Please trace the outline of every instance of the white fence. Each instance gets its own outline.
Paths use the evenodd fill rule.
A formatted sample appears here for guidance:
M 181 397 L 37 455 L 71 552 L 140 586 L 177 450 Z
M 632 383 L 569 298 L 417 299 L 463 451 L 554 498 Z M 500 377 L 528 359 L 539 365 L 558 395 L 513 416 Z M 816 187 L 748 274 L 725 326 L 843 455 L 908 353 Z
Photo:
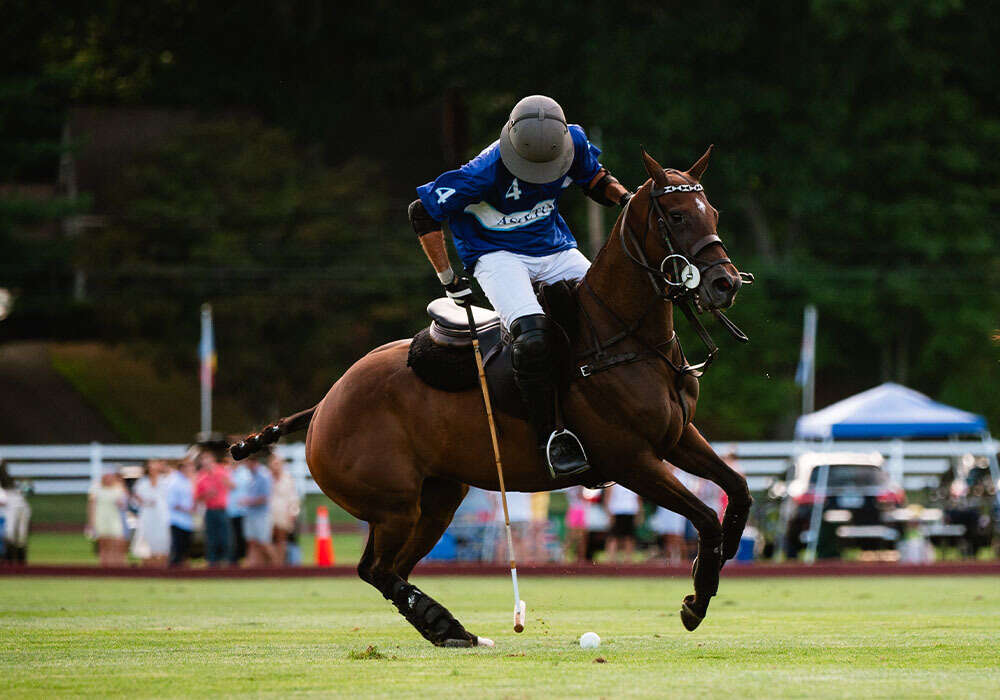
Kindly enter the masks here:
M 36 494 L 86 494 L 92 483 L 99 481 L 101 474 L 107 471 L 116 471 L 125 466 L 140 465 L 147 459 L 181 459 L 188 450 L 189 445 L 113 445 L 94 442 L 87 445 L 0 445 L 0 458 L 6 461 L 9 474 L 16 479 L 31 479 Z M 306 464 L 304 443 L 277 444 L 276 450 L 287 462 L 289 470 L 298 481 L 303 493 L 319 493 L 319 489 L 312 480 Z
M 982 441 L 921 441 L 783 442 L 717 442 L 712 445 L 720 455 L 735 454 L 741 470 L 747 477 L 751 490 L 766 489 L 773 479 L 783 478 L 792 460 L 804 452 L 825 451 L 880 452 L 887 460 L 887 469 L 896 481 L 909 490 L 936 486 L 941 475 L 958 459 L 966 455 L 989 458 L 995 479 L 1000 479 L 997 463 L 998 442 L 985 435 Z M 83 494 L 106 471 L 139 464 L 148 459 L 179 459 L 187 451 L 188 445 L 111 445 L 94 442 L 88 445 L 0 445 L 0 459 L 6 460 L 11 477 L 31 480 L 37 494 Z M 291 473 L 298 479 L 304 493 L 318 493 L 319 489 L 312 480 L 305 461 L 304 443 L 278 443 L 277 450 L 288 462 Z

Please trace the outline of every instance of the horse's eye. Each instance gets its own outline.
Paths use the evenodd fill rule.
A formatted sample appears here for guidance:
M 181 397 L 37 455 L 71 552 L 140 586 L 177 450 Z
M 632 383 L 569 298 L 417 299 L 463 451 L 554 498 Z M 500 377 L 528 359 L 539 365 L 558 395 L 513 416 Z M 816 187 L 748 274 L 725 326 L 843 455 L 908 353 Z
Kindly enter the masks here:
M 680 212 L 673 211 L 669 212 L 669 216 L 671 223 L 678 224 L 682 223 L 684 219 L 684 215 Z

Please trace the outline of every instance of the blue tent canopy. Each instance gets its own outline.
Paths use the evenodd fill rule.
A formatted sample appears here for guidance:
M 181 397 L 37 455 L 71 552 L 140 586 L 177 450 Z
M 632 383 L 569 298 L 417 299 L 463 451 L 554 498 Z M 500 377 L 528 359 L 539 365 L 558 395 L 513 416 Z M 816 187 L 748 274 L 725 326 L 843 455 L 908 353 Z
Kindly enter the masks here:
M 831 405 L 817 412 L 801 416 L 796 422 L 795 439 L 858 439 L 929 438 L 968 434 L 982 434 L 988 429 L 985 419 L 981 416 L 936 402 L 919 392 L 894 383 L 886 383 Z

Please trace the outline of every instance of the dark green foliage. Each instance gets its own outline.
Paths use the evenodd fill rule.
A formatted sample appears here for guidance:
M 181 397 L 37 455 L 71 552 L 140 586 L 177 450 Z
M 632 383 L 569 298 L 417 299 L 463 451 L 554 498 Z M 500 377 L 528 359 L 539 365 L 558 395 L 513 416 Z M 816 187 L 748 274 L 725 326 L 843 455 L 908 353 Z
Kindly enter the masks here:
M 216 342 L 220 359 L 219 389 L 253 403 L 262 420 L 318 400 L 335 378 L 354 360 L 383 341 L 410 335 L 421 304 L 433 289 L 416 254 L 414 237 L 398 234 L 400 211 L 379 189 L 380 171 L 372 162 L 359 158 L 329 169 L 293 143 L 288 133 L 253 120 L 208 121 L 189 128 L 133 164 L 120 195 L 121 218 L 113 227 L 93 235 L 82 259 L 86 268 L 95 271 L 95 291 L 108 332 L 129 337 L 155 338 L 180 363 L 193 365 L 199 304 L 211 301 L 217 326 Z M 414 285 L 421 291 L 412 298 L 409 294 Z

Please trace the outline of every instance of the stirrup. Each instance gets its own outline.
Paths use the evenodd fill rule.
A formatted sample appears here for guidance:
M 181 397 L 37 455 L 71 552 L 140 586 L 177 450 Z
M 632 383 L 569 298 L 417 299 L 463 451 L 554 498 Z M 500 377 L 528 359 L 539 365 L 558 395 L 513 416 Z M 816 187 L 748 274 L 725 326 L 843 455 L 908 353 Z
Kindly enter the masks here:
M 544 450 L 547 467 L 553 479 L 577 474 L 590 468 L 589 462 L 582 444 L 575 434 L 567 429 L 553 431 L 549 437 Z

